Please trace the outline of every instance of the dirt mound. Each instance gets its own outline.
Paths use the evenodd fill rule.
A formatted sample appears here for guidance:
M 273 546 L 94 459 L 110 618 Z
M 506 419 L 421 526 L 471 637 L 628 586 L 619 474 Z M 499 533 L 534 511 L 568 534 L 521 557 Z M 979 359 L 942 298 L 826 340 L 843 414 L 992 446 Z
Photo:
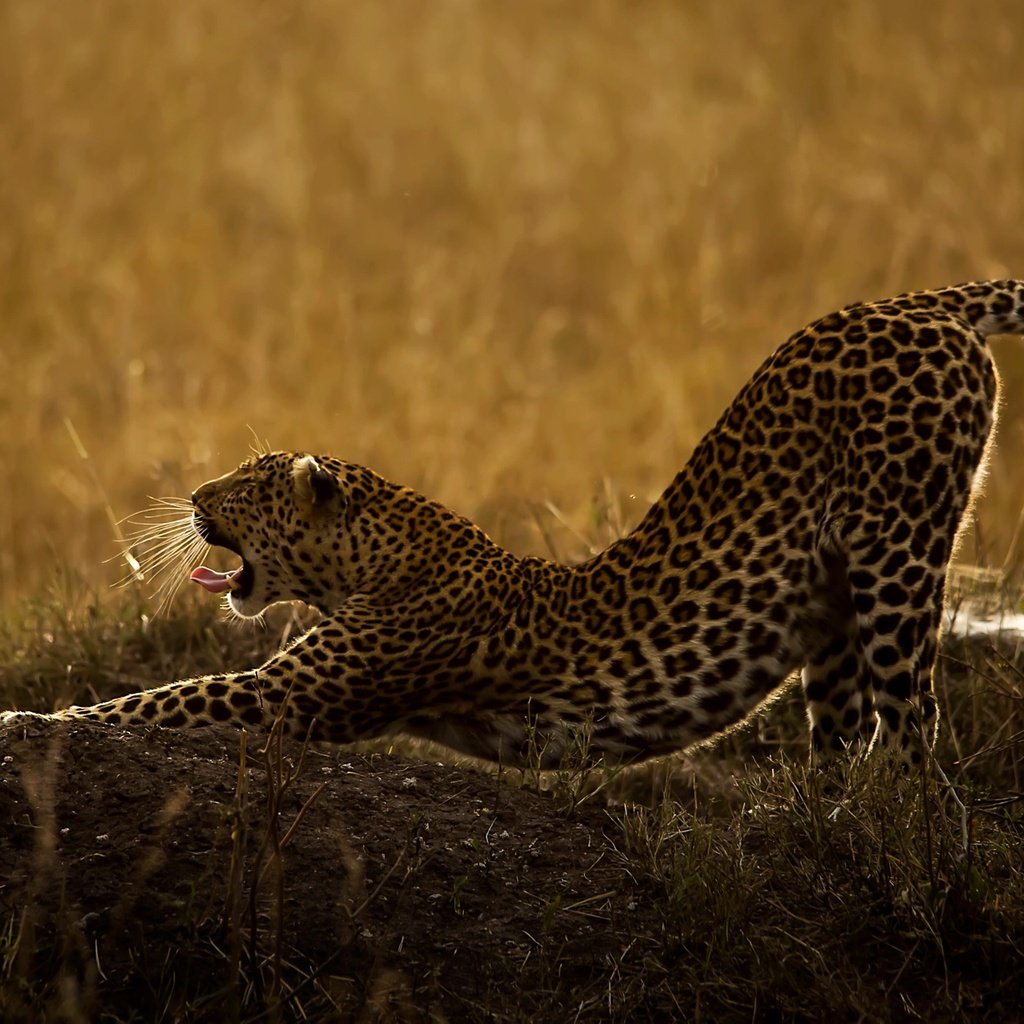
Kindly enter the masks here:
M 975 753 L 960 763 L 959 798 L 937 773 L 909 781 L 870 758 L 819 769 L 764 748 L 785 714 L 785 733 L 798 736 L 799 703 L 774 707 L 765 722 L 710 749 L 614 777 L 609 788 L 640 803 L 604 806 L 604 791 L 585 799 L 568 772 L 555 798 L 471 768 L 372 754 L 248 744 L 231 730 L 134 730 L 39 722 L 0 729 L 0 1021 L 290 1022 L 462 1020 L 516 1022 L 713 1020 L 717 1022 L 973 1020 L 1001 1024 L 1019 1020 L 1024 998 L 1024 881 L 1019 757 L 1002 736 L 1018 734 L 1019 696 L 987 687 L 986 699 L 949 700 L 937 763 L 957 771 L 953 739 Z M 1011 723 L 982 746 L 982 724 Z M 972 707 L 988 716 L 972 724 Z
M 240 735 L 230 730 L 128 732 L 81 724 L 57 726 L 43 722 L 3 730 L 0 745 L 0 909 L 20 939 L 4 1020 L 16 1019 L 19 1006 L 39 1005 L 40 988 L 51 987 L 53 1007 L 71 1005 L 87 1018 L 98 1009 L 126 1018 L 228 1020 L 283 998 L 285 1019 L 328 1010 L 340 1017 L 526 1019 L 606 1005 L 615 965 L 638 936 L 651 931 L 615 845 L 616 821 L 597 805 L 578 808 L 569 818 L 550 798 L 479 772 L 388 757 L 307 751 L 299 773 L 292 771 L 302 752 L 296 747 L 263 755 L 251 745 L 240 773 Z

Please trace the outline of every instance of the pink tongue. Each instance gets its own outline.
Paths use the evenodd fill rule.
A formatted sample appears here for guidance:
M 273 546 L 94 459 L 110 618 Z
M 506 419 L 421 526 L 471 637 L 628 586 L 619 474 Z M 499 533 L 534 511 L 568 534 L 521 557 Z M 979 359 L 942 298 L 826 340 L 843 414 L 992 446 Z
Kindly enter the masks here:
M 207 591 L 215 594 L 222 593 L 231 588 L 232 580 L 238 570 L 228 573 L 218 572 L 205 567 L 200 567 L 191 572 L 190 580 L 197 583 Z

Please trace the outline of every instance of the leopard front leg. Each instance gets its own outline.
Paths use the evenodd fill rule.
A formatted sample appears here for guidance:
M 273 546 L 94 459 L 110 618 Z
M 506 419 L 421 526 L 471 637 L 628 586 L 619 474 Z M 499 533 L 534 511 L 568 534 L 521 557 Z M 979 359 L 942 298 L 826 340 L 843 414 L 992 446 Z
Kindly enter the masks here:
M 75 706 L 47 714 L 25 711 L 11 711 L 0 714 L 0 725 L 12 725 L 30 720 L 85 721 L 129 727 L 149 725 L 176 728 L 188 728 L 220 723 L 256 730 L 267 730 L 281 717 L 285 733 L 346 742 L 379 733 L 384 725 L 379 701 L 372 699 L 372 676 L 364 658 L 348 650 L 349 634 L 327 619 L 286 650 L 274 655 L 258 669 L 188 679 L 119 697 L 89 706 Z
M 126 727 L 152 725 L 175 728 L 195 727 L 219 722 L 256 727 L 267 724 L 267 701 L 258 684 L 258 670 L 189 679 L 122 696 L 89 706 L 74 706 L 49 713 L 11 711 L 0 714 L 0 723 L 5 725 L 32 720 L 69 721 L 85 721 Z

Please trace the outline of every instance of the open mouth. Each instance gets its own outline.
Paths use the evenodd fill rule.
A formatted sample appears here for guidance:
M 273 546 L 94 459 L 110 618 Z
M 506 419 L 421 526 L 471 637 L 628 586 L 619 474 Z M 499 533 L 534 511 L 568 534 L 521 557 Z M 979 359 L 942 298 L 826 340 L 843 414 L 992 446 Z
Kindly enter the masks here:
M 254 572 L 251 565 L 230 541 L 222 535 L 205 519 L 200 514 L 194 514 L 194 528 L 210 546 L 224 548 L 241 557 L 242 563 L 240 567 L 228 572 L 221 572 L 202 565 L 191 572 L 190 579 L 207 591 L 214 594 L 229 592 L 235 596 L 243 599 L 251 593 L 254 581 Z
M 251 565 L 243 559 L 241 567 L 229 572 L 221 572 L 202 566 L 195 569 L 190 576 L 190 580 L 198 584 L 210 593 L 219 594 L 229 591 L 239 598 L 246 598 L 251 591 L 254 575 Z

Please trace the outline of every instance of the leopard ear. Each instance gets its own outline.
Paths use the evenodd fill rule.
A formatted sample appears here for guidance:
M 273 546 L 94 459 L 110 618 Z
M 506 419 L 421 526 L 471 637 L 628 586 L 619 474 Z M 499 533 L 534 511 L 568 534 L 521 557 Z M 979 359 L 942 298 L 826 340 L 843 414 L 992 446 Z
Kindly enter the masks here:
M 321 467 L 313 456 L 305 455 L 295 460 L 292 469 L 292 473 L 296 494 L 300 502 L 307 506 L 324 506 L 339 493 L 338 481 L 329 471 Z

